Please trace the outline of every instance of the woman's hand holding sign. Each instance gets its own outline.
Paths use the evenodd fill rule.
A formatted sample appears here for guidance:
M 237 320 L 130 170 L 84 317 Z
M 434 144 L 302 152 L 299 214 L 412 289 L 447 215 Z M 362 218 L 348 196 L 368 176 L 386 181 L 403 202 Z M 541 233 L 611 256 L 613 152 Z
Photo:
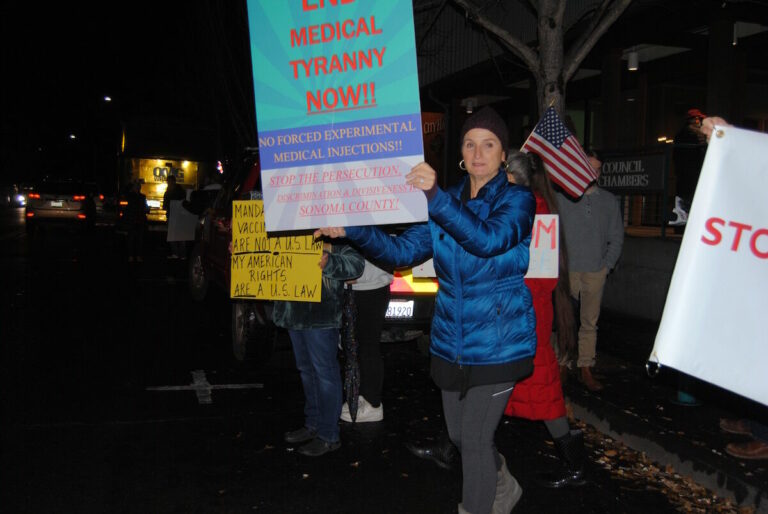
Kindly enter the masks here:
M 714 125 L 727 126 L 731 126 L 727 121 L 720 117 L 708 117 L 703 120 L 701 128 L 701 131 L 706 137 L 708 143 L 714 130 Z
M 331 238 L 342 238 L 346 236 L 346 232 L 344 227 L 325 227 L 316 229 L 313 235 L 316 240 L 324 236 Z
M 406 183 L 424 191 L 429 191 L 436 183 L 436 172 L 430 165 L 425 162 L 421 162 L 412 168 L 410 172 L 406 176 Z
M 406 184 L 411 185 L 425 192 L 429 197 L 429 191 L 433 190 L 436 186 L 436 171 L 430 165 L 425 162 L 421 162 L 412 168 L 410 172 L 405 176 L 406 180 Z M 322 237 L 337 238 L 342 238 L 346 236 L 346 232 L 344 227 L 323 227 L 315 230 L 313 238 L 318 239 Z

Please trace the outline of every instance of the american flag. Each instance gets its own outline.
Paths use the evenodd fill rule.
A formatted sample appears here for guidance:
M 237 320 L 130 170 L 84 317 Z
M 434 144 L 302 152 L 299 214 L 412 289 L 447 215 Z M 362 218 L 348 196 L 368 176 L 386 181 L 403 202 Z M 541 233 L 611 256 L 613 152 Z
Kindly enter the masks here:
M 591 166 L 585 153 L 575 136 L 571 134 L 553 107 L 549 107 L 523 146 L 522 151 L 535 153 L 540 156 L 549 175 L 551 180 L 562 187 L 564 191 L 577 198 L 582 195 L 591 182 L 597 179 L 597 175 Z

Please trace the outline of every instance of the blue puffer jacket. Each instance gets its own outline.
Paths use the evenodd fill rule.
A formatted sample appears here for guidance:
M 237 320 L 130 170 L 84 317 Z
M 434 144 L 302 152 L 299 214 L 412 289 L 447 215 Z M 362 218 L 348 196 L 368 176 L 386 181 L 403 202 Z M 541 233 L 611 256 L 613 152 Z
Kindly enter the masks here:
M 534 356 L 536 343 L 535 319 L 530 292 L 522 279 L 528 267 L 530 237 L 535 210 L 535 198 L 528 188 L 509 185 L 505 173 L 501 172 L 478 192 L 477 197 L 462 205 L 460 195 L 466 181 L 446 191 L 438 188 L 428 203 L 429 222 L 411 227 L 398 237 L 392 237 L 375 227 L 347 227 L 347 237 L 363 250 L 368 257 L 398 266 L 412 265 L 433 257 L 439 285 L 431 333 L 431 353 L 448 361 L 464 365 L 502 364 Z

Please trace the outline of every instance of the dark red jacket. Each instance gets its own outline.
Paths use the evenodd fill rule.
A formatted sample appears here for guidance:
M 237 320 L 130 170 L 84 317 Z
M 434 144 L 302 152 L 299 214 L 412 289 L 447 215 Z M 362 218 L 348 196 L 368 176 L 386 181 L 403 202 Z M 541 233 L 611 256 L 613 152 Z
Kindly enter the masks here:
M 505 411 L 507 415 L 536 420 L 551 420 L 564 416 L 566 412 L 559 372 L 559 365 L 550 341 L 552 330 L 553 312 L 552 293 L 557 283 L 557 279 L 524 279 L 531 292 L 536 319 L 536 327 L 537 345 L 534 360 L 534 370 L 531 376 L 516 384 L 510 397 Z M 550 210 L 542 197 L 536 194 L 536 214 L 549 214 Z

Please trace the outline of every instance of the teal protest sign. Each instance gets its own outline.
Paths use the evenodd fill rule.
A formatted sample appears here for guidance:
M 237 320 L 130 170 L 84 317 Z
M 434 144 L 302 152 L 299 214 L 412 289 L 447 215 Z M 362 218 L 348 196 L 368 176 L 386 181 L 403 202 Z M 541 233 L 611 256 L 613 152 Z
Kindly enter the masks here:
M 423 160 L 423 153 L 412 6 L 410 0 L 389 0 L 385 2 L 366 0 L 247 0 L 266 225 L 268 231 L 312 228 L 322 226 L 402 223 L 427 220 L 426 202 L 422 191 L 405 184 L 404 177 L 414 165 Z

